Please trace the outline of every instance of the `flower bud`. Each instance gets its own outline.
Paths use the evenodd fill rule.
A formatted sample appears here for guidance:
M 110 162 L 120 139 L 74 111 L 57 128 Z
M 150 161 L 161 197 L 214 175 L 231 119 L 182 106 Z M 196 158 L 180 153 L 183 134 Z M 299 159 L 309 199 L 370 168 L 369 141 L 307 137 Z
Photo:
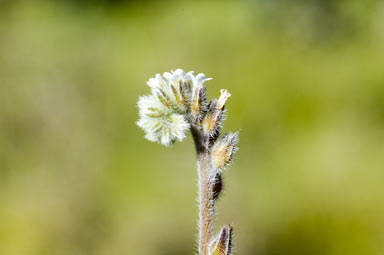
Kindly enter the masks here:
M 219 234 L 211 244 L 210 243 L 209 250 L 209 255 L 230 255 L 232 251 L 232 231 L 233 229 L 231 225 L 223 226 Z
M 209 106 L 208 112 L 207 112 L 202 121 L 202 126 L 204 133 L 209 135 L 210 137 L 214 137 L 218 135 L 220 130 L 221 129 L 224 115 L 224 108 L 219 108 L 218 104 L 218 100 L 214 99 L 216 100 L 212 100 Z
M 213 166 L 217 169 L 220 170 L 225 169 L 225 167 L 229 165 L 233 159 L 233 155 L 238 149 L 235 145 L 237 144 L 238 140 L 238 133 L 227 133 L 219 140 L 214 144 L 211 150 L 212 162 Z
M 207 105 L 206 92 L 206 88 L 201 86 L 194 86 L 193 90 L 192 91 L 191 108 L 191 112 L 193 117 L 194 122 L 200 122 L 201 119 L 203 115 L 206 110 Z

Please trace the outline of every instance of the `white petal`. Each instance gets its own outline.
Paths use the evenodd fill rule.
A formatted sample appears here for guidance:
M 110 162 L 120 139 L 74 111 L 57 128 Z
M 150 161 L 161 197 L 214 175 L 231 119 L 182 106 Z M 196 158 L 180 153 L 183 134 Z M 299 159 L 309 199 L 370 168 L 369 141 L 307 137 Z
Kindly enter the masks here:
M 163 75 L 163 77 L 169 81 L 171 81 L 173 78 L 173 74 L 172 74 L 168 72 L 164 72 Z
M 193 76 L 194 71 L 192 71 L 188 72 L 185 76 L 184 79 L 185 83 L 187 81 L 193 81 L 194 79 L 194 74 Z
M 180 69 L 177 69 L 174 73 L 180 76 L 185 76 L 185 74 L 184 70 Z
M 147 82 L 147 85 L 152 88 L 158 88 L 159 86 L 159 85 L 158 81 L 154 78 L 150 78 Z
M 204 74 L 203 73 L 199 73 L 194 79 L 194 83 L 198 86 L 202 86 L 205 81 L 213 79 L 211 78 L 206 78 Z
M 221 96 L 219 97 L 217 107 L 218 109 L 222 109 L 223 108 L 225 103 L 227 100 L 231 95 L 226 89 L 221 89 L 220 92 L 221 92 Z
M 160 74 L 156 74 L 156 76 L 155 76 L 158 81 L 161 82 L 163 81 L 163 79 L 161 75 Z
M 145 137 L 146 139 L 152 142 L 158 142 L 159 140 L 158 136 L 155 136 L 157 135 L 151 132 L 150 132 L 146 134 Z
M 197 82 L 203 83 L 206 77 L 205 76 L 203 73 L 199 73 L 196 77 L 197 78 L 195 78 Z
M 182 115 L 177 114 L 173 114 L 171 117 L 170 130 L 172 137 L 173 135 L 173 140 L 177 140 L 181 141 L 187 136 L 185 135 L 186 131 L 190 128 L 189 124 Z
M 164 146 L 168 146 L 171 145 L 172 141 L 171 142 L 169 131 L 167 130 L 163 130 L 161 138 L 161 142 Z

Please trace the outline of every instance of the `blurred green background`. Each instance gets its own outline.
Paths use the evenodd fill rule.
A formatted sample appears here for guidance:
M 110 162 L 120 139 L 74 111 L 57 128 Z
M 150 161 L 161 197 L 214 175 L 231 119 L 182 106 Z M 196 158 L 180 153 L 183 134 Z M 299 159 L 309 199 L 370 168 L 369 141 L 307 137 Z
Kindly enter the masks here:
M 195 157 L 191 138 L 170 148 L 148 142 L 134 122 L 138 119 L 136 104 L 139 95 L 150 93 L 145 82 L 156 74 L 178 68 L 204 73 L 214 79 L 206 83 L 209 97 L 217 97 L 221 88 L 227 88 L 233 94 L 227 104 L 229 113 L 224 130 L 240 130 L 240 148 L 234 164 L 224 175 L 225 193 L 219 202 L 216 226 L 233 222 L 235 227 L 236 254 L 277 255 L 355 255 L 384 254 L 384 5 L 382 1 L 338 0 L 138 1 L 0 0 L 0 255 L 111 255 L 115 254 L 156 255 L 185 255 L 196 251 L 195 239 L 197 215 Z

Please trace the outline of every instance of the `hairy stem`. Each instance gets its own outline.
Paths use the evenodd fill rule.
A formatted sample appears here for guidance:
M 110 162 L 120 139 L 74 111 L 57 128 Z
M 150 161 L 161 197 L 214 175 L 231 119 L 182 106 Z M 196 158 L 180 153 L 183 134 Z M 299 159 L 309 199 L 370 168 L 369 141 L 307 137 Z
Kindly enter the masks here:
M 198 239 L 199 249 L 199 255 L 207 255 L 209 242 L 211 241 L 214 216 L 214 202 L 212 198 L 211 184 L 210 184 L 212 169 L 212 162 L 210 154 L 208 150 L 209 139 L 196 127 L 193 127 L 191 130 L 192 134 L 195 144 L 197 155 L 198 192 L 199 212 L 199 219 L 198 223 L 199 235 Z
M 207 255 L 207 248 L 212 236 L 212 229 L 214 217 L 214 203 L 211 198 L 210 181 L 210 174 L 211 162 L 210 155 L 206 152 L 205 152 L 198 155 L 198 166 L 197 168 L 198 172 L 198 176 L 199 208 L 199 255 Z

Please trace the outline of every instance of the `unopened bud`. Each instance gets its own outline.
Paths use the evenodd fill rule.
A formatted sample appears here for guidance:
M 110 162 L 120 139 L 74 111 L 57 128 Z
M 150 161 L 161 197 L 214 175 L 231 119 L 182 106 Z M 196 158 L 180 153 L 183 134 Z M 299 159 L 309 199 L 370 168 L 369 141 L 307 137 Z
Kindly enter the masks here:
M 205 87 L 195 86 L 192 91 L 191 107 L 191 111 L 193 118 L 194 116 L 194 121 L 201 121 L 203 114 L 206 110 L 207 103 L 206 94 L 206 89 Z
M 233 230 L 232 226 L 228 225 L 223 227 L 222 228 L 219 234 L 211 244 L 209 248 L 209 255 L 230 255 L 232 251 L 232 230 Z
M 223 169 L 230 164 L 233 159 L 233 155 L 238 149 L 235 145 L 237 144 L 238 140 L 238 134 L 236 133 L 227 133 L 219 140 L 213 145 L 211 152 L 212 158 L 212 162 L 215 168 L 220 170 Z
M 211 101 L 208 111 L 204 117 L 202 121 L 202 126 L 204 133 L 210 135 L 210 137 L 214 137 L 214 136 L 218 135 L 222 125 L 224 113 L 224 110 L 218 108 L 218 100 L 214 99 L 216 100 Z

